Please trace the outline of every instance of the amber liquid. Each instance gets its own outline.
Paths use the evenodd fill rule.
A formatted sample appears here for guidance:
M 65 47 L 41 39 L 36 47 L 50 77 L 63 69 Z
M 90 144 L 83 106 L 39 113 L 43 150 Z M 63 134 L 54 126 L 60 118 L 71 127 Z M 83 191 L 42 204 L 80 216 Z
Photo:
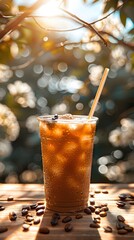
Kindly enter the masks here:
M 46 207 L 51 210 L 62 212 L 72 212 L 79 211 L 83 209 L 87 206 L 88 202 L 90 179 L 91 169 L 92 163 L 93 141 L 96 126 L 96 122 L 89 122 L 83 123 L 79 122 L 75 123 L 75 120 L 71 120 L 67 122 L 62 121 L 60 122 L 48 121 L 42 120 L 44 121 L 40 121 L 40 131 L 41 141 L 42 155 L 44 174 L 45 195 L 46 199 Z

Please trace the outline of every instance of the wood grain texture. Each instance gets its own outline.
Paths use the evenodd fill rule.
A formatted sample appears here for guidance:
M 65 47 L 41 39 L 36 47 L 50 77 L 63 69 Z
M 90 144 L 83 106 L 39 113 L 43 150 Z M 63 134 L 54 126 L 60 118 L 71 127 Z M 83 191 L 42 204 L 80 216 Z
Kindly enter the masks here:
M 8 227 L 8 231 L 0 234 L 0 240 L 43 240 L 45 239 L 50 240 L 95 240 L 134 240 L 134 232 L 128 233 L 125 235 L 118 235 L 116 227 L 117 215 L 122 215 L 125 219 L 127 224 L 131 225 L 134 229 L 134 205 L 131 205 L 129 200 L 126 201 L 126 206 L 122 209 L 117 207 L 116 203 L 119 199 L 118 195 L 121 193 L 134 193 L 134 184 L 91 184 L 91 192 L 98 189 L 102 191 L 95 195 L 95 204 L 102 203 L 108 203 L 109 210 L 106 217 L 101 217 L 100 229 L 94 229 L 89 227 L 90 224 L 95 216 L 98 216 L 94 213 L 88 215 L 83 212 L 81 212 L 84 218 L 78 219 L 75 218 L 75 214 L 71 214 L 72 220 L 73 230 L 70 232 L 65 232 L 64 229 L 65 223 L 62 223 L 62 218 L 68 214 L 61 214 L 61 218 L 58 223 L 58 225 L 53 227 L 50 223 L 52 215 L 52 212 L 47 210 L 45 211 L 44 215 L 39 217 L 41 221 L 39 225 L 31 225 L 29 231 L 25 232 L 23 231 L 22 227 L 25 217 L 21 215 L 21 210 L 24 205 L 29 205 L 35 203 L 39 201 L 43 201 L 44 197 L 44 189 L 43 185 L 39 184 L 0 184 L 0 205 L 5 207 L 5 211 L 0 211 L 0 226 L 4 226 Z M 50 229 L 50 233 L 46 235 L 39 233 L 39 228 L 42 226 L 46 226 Z M 11 212 L 14 211 L 17 215 L 17 221 L 9 221 L 9 212 Z M 105 233 L 103 227 L 107 226 L 107 225 L 111 226 L 114 231 L 111 233 Z M 14 201 L 7 201 L 7 198 L 12 195 L 14 197 Z M 28 211 L 34 216 L 36 216 L 36 212 L 37 211 L 33 210 Z M 101 193 L 104 190 L 108 190 L 108 194 Z

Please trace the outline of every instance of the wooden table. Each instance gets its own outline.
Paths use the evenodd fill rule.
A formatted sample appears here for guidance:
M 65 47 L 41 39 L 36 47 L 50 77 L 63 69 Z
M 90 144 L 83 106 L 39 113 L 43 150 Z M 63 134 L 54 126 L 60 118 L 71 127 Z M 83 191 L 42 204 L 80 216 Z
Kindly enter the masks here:
M 127 240 L 134 240 L 134 231 L 123 235 L 118 234 L 116 226 L 117 219 L 117 215 L 121 215 L 125 218 L 125 222 L 134 228 L 134 207 L 133 203 L 134 199 L 130 202 L 130 199 L 125 200 L 126 204 L 124 208 L 118 208 L 116 204 L 119 199 L 119 194 L 124 193 L 134 193 L 134 184 L 91 184 L 91 191 L 98 190 L 98 189 L 102 192 L 94 194 L 95 204 L 107 203 L 109 209 L 106 217 L 101 218 L 100 228 L 96 229 L 89 226 L 93 221 L 93 217 L 98 216 L 94 213 L 87 215 L 86 213 L 82 212 L 83 217 L 80 219 L 75 219 L 75 214 L 71 215 L 72 219 L 71 223 L 73 226 L 72 232 L 65 232 L 64 227 L 66 223 L 62 223 L 62 218 L 68 215 L 62 214 L 57 226 L 51 226 L 51 222 L 52 212 L 47 211 L 40 217 L 40 224 L 32 224 L 28 231 L 23 231 L 22 225 L 26 217 L 21 214 L 22 207 L 25 205 L 29 205 L 35 203 L 39 201 L 43 201 L 44 197 L 44 192 L 43 185 L 39 184 L 0 184 L 0 205 L 5 207 L 5 210 L 0 211 L 0 226 L 5 226 L 9 229 L 5 232 L 0 234 L 0 240 L 40 240 L 46 239 L 49 240 L 89 240 Z M 40 226 L 47 226 L 50 230 L 49 234 L 45 234 L 39 233 Z M 9 217 L 9 213 L 13 211 L 18 215 L 16 221 L 10 221 Z M 113 230 L 112 233 L 108 233 L 104 232 L 104 227 L 108 225 L 112 227 Z M 34 216 L 36 216 L 36 212 L 37 211 L 33 210 L 28 211 Z M 14 199 L 11 201 L 7 200 L 9 196 L 13 196 Z M 108 190 L 108 193 L 103 193 L 102 189 L 103 190 Z

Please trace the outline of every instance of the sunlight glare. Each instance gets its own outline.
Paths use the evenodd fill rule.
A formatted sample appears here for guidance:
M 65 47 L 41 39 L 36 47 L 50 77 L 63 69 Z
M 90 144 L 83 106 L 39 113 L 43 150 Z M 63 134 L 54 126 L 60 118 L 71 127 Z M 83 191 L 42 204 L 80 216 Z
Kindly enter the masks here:
M 52 16 L 50 17 L 56 16 L 60 14 L 60 8 L 59 10 L 60 1 L 52 0 L 47 3 L 41 6 L 36 12 L 36 14 L 38 14 L 40 16 L 47 16 L 45 17 L 49 16 L 48 17 Z

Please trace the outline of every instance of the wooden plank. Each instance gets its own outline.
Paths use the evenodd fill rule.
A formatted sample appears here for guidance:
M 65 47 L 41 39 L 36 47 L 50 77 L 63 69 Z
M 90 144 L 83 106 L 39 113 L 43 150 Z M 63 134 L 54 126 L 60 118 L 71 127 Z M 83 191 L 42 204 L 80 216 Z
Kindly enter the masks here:
M 4 205 L 5 209 L 4 211 L 0 211 L 0 226 L 8 226 L 8 231 L 4 233 L 0 233 L 0 240 L 23 240 L 27 239 L 34 240 L 41 240 L 45 239 L 50 240 L 99 240 L 134 240 L 134 232 L 130 233 L 126 235 L 118 235 L 116 227 L 117 215 L 122 215 L 126 219 L 126 223 L 134 228 L 134 205 L 130 205 L 130 201 L 126 201 L 126 205 L 124 209 L 117 208 L 116 201 L 119 200 L 118 195 L 120 193 L 134 193 L 134 184 L 125 185 L 119 184 L 120 185 L 104 184 L 91 184 L 91 192 L 95 189 L 99 189 L 102 191 L 104 188 L 110 192 L 108 194 L 100 193 L 95 195 L 95 203 L 108 203 L 109 210 L 106 217 L 101 218 L 100 229 L 94 229 L 89 227 L 89 226 L 96 214 L 88 215 L 82 212 L 83 218 L 79 219 L 75 219 L 75 214 L 71 214 L 72 219 L 73 231 L 66 233 L 64 230 L 65 223 L 62 223 L 62 218 L 66 216 L 65 214 L 61 214 L 61 218 L 59 221 L 57 226 L 53 227 L 50 222 L 52 216 L 52 212 L 47 210 L 45 211 L 44 215 L 39 217 L 41 221 L 39 225 L 34 225 L 30 226 L 30 230 L 27 232 L 22 231 L 22 227 L 25 217 L 21 215 L 21 210 L 24 205 L 28 205 L 36 202 L 43 199 L 44 195 L 43 189 L 43 185 L 39 184 L 0 184 L 0 205 Z M 51 232 L 47 235 L 39 233 L 39 226 L 47 226 Z M 13 211 L 17 213 L 17 221 L 9 221 L 9 212 Z M 111 233 L 105 233 L 103 227 L 107 226 L 107 225 L 111 226 L 114 231 Z M 10 202 L 6 200 L 9 195 L 13 195 L 14 200 Z M 36 215 L 36 210 L 30 210 L 29 212 L 35 217 Z

